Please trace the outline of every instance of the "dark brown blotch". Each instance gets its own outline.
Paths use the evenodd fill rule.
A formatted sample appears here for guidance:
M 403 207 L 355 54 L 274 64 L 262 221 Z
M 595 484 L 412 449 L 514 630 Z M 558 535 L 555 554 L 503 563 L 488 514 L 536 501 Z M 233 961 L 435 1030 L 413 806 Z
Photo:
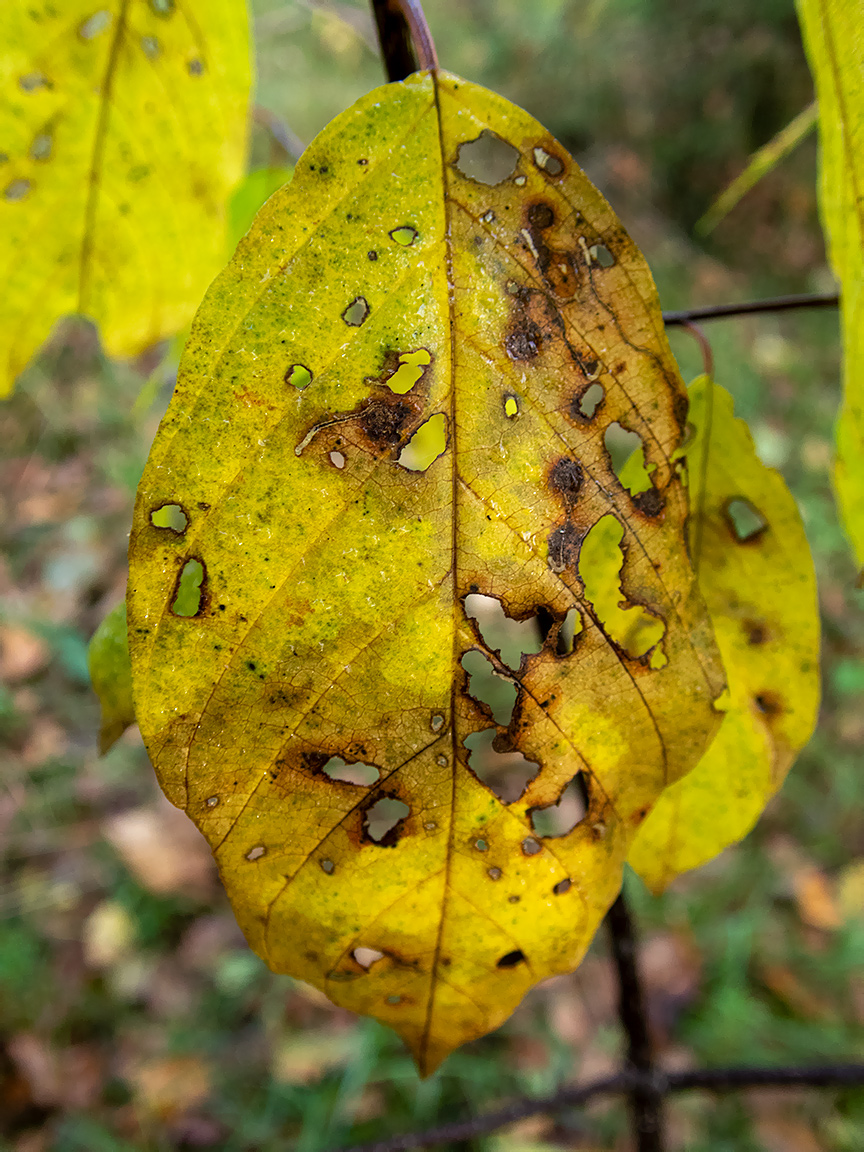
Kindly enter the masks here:
M 769 633 L 767 628 L 763 623 L 749 620 L 743 622 L 743 627 L 747 636 L 747 641 L 750 646 L 759 646 L 766 643 L 769 639 Z
M 663 496 L 657 489 L 653 488 L 632 497 L 632 502 L 635 508 L 641 513 L 647 517 L 652 518 L 659 516 L 663 511 L 665 507 L 665 500 Z
M 583 469 L 578 462 L 572 459 L 561 457 L 553 465 L 549 474 L 549 482 L 564 498 L 567 503 L 574 502 L 581 488 L 584 477 Z
M 784 710 L 782 701 L 778 695 L 770 691 L 763 691 L 755 697 L 755 703 L 760 712 L 767 716 L 775 716 L 781 714 Z
M 559 572 L 576 565 L 583 537 L 582 533 L 569 521 L 553 530 L 548 537 L 548 562 L 553 571 Z
M 391 403 L 380 401 L 373 401 L 361 411 L 357 421 L 368 439 L 380 449 L 397 446 L 402 440 L 414 414 L 412 405 L 402 400 Z
M 538 202 L 530 205 L 527 212 L 527 219 L 530 226 L 540 229 L 545 229 L 551 227 L 555 220 L 555 215 L 553 210 L 550 205 L 544 202 Z
M 513 361 L 525 361 L 535 358 L 540 351 L 541 335 L 539 325 L 524 317 L 511 327 L 505 337 L 505 350 Z

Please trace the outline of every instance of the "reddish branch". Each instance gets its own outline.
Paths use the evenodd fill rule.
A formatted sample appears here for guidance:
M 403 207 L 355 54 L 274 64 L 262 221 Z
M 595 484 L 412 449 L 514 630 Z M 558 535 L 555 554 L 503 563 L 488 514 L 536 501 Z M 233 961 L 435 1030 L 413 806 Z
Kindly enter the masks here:
M 389 82 L 401 81 L 414 72 L 438 67 L 436 50 L 419 0 L 371 0 L 382 55 Z

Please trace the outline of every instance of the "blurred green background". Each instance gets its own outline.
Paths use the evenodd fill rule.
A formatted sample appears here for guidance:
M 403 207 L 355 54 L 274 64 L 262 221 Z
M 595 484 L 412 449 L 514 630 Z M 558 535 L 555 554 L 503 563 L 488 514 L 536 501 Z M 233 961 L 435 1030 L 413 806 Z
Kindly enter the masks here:
M 303 985 L 269 973 L 241 940 L 200 837 L 158 794 L 139 738 L 131 731 L 101 760 L 97 754 L 98 708 L 86 675 L 86 643 L 101 618 L 124 594 L 126 541 L 134 489 L 171 386 L 177 349 L 159 348 L 132 364 L 109 364 L 86 323 L 64 323 L 0 413 L 0 490 L 2 533 L 0 644 L 0 1148 L 13 1152 L 117 1152 L 190 1148 L 310 1152 L 475 1113 L 514 1093 L 546 1091 L 614 1069 L 620 1054 L 614 984 L 602 936 L 577 974 L 536 988 L 502 1030 L 456 1053 L 433 1078 L 421 1084 L 397 1039 L 373 1022 L 352 1018 Z M 655 900 L 631 877 L 627 884 L 645 936 L 642 959 L 659 1058 L 670 1068 L 743 1061 L 796 1062 L 864 1057 L 864 618 L 855 573 L 836 520 L 829 480 L 839 364 L 837 315 L 801 312 L 707 324 L 719 382 L 731 390 L 766 462 L 782 470 L 800 503 L 818 567 L 824 616 L 825 699 L 819 731 L 757 829 L 740 845 Z M 830 287 L 815 200 L 816 144 L 812 136 L 755 188 L 707 240 L 694 239 L 693 224 L 757 149 L 813 99 L 792 0 L 495 0 L 428 0 L 427 13 L 443 66 L 500 91 L 538 117 L 579 159 L 647 254 L 666 308 Z M 259 80 L 256 101 L 303 142 L 383 77 L 369 15 L 363 4 L 254 0 Z M 669 1102 L 669 1148 L 691 1152 L 859 1152 L 864 1146 L 864 1092 L 762 1090 L 718 1099 L 696 1093 Z M 570 1116 L 539 1117 L 461 1148 L 492 1152 L 629 1149 L 624 1106 L 612 1099 Z M 260 116 L 253 133 L 250 170 L 289 162 Z M 701 370 L 699 350 L 687 333 L 671 333 L 686 378 Z

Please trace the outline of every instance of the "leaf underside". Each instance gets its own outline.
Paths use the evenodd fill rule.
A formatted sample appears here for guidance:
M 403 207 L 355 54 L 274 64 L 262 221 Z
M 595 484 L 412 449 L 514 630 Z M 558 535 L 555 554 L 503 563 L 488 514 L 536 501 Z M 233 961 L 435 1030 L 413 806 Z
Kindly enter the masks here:
M 444 73 L 421 73 L 368 94 L 329 126 L 303 154 L 291 183 L 273 196 L 198 310 L 176 388 L 141 482 L 130 549 L 129 625 L 138 720 L 164 789 L 208 836 L 246 938 L 271 966 L 320 987 L 335 1002 L 381 1019 L 402 1034 L 426 1074 L 453 1048 L 498 1026 L 537 980 L 575 968 L 619 885 L 634 829 L 664 786 L 692 768 L 721 720 L 712 705 L 724 684 L 711 630 L 685 551 L 686 495 L 674 457 L 686 416 L 686 396 L 667 345 L 651 273 L 612 211 L 556 140 L 525 112 L 483 89 Z M 639 482 L 616 475 L 610 433 L 642 443 Z M 509 646 L 490 628 L 490 619 L 535 630 L 539 640 Z M 188 523 L 159 527 L 175 506 Z
M 831 264 L 841 286 L 844 375 L 844 398 L 837 426 L 837 457 L 834 480 L 841 516 L 859 566 L 864 570 L 864 5 L 857 0 L 798 0 L 799 19 L 819 103 L 820 165 L 820 207 Z
M 816 579 L 809 547 L 796 503 L 779 473 L 760 462 L 745 422 L 734 417 L 732 397 L 702 376 L 690 388 L 690 421 L 696 433 L 686 446 L 691 506 L 689 526 L 690 546 L 701 590 L 711 616 L 729 684 L 728 707 L 718 734 L 695 769 L 665 790 L 637 833 L 628 860 L 652 891 L 661 892 L 675 876 L 705 863 L 748 832 L 783 781 L 795 757 L 809 739 L 815 726 L 819 702 L 819 622 Z
M 131 356 L 183 328 L 224 259 L 227 197 L 245 164 L 250 70 L 248 16 L 245 4 L 228 0 L 7 0 L 0 9 L 0 69 L 2 160 L 0 164 L 0 266 L 4 287 L 4 338 L 0 346 L 0 395 L 6 394 L 56 322 L 65 314 L 80 313 L 96 321 L 109 354 Z

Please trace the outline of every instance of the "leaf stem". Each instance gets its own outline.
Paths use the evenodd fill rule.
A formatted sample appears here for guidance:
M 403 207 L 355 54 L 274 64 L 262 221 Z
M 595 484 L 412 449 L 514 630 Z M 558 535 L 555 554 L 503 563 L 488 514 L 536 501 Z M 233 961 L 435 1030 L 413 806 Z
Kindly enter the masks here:
M 626 1071 L 639 1074 L 629 1093 L 629 1104 L 637 1152 L 663 1152 L 662 1091 L 655 1079 L 653 1053 L 649 1031 L 644 993 L 638 968 L 636 930 L 622 889 L 607 913 L 606 924 L 617 974 L 619 995 L 618 1016 L 627 1038 Z
M 668 326 L 680 325 L 697 320 L 706 320 L 752 314 L 783 311 L 793 309 L 839 307 L 840 298 L 838 293 L 812 294 L 788 295 L 759 300 L 717 305 L 663 313 L 664 322 Z
M 421 5 L 420 0 L 371 0 L 372 11 L 376 24 L 379 42 L 387 76 L 390 82 L 400 81 L 417 71 L 438 69 L 438 61 L 434 43 Z

